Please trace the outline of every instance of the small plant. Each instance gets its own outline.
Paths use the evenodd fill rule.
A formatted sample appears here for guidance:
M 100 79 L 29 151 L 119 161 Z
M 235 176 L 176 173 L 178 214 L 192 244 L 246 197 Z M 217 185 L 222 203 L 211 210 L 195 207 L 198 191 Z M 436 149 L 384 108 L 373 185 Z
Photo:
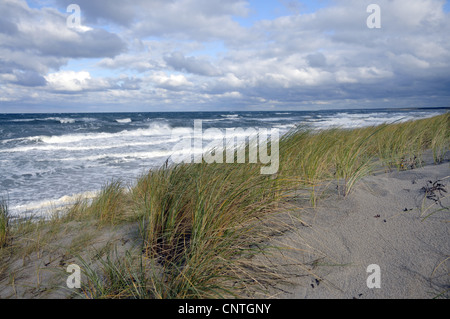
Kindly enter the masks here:
M 399 169 L 401 170 L 405 170 L 412 169 L 410 170 L 417 168 L 418 158 L 415 156 L 410 157 L 406 156 L 403 156 L 400 161 L 400 165 Z
M 447 193 L 447 191 L 444 184 L 442 184 L 442 180 L 436 180 L 435 182 L 429 181 L 428 181 L 426 186 L 422 187 L 421 191 L 425 192 L 425 196 L 429 199 L 434 201 L 435 203 L 440 205 L 442 207 L 441 199 L 444 194 L 442 193 Z
M 86 209 L 86 213 L 91 215 L 98 219 L 100 223 L 105 224 L 110 224 L 112 225 L 122 220 L 123 218 L 126 199 L 122 185 L 121 181 L 112 181 L 104 186 L 98 195 L 98 196 L 94 198 L 90 206 Z
M 86 277 L 87 281 L 82 287 L 82 296 L 89 299 L 137 299 L 154 298 L 151 282 L 148 277 L 152 272 L 148 270 L 143 256 L 132 254 L 128 250 L 123 257 L 118 255 L 117 248 L 113 252 L 109 252 L 104 258 L 98 257 L 96 266 L 91 265 L 79 256 L 79 260 L 82 265 L 83 273 Z
M 9 235 L 10 221 L 10 213 L 9 215 L 7 204 L 5 200 L 1 200 L 0 203 L 0 248 L 1 248 L 7 245 Z
M 434 182 L 428 180 L 427 185 L 421 188 L 421 191 L 425 193 L 424 200 L 423 198 L 425 204 L 425 199 L 428 199 L 434 201 L 434 203 L 428 207 L 422 209 L 423 211 L 421 216 L 424 216 L 427 212 L 438 204 L 441 208 L 435 210 L 425 216 L 422 220 L 423 221 L 435 214 L 442 211 L 450 211 L 450 208 L 442 205 L 442 200 L 449 197 L 450 195 L 446 195 L 443 193 L 447 193 L 445 186 L 442 182 L 442 180 L 437 180 Z
M 378 137 L 377 136 L 383 128 L 373 128 L 371 127 L 367 129 L 358 129 L 346 132 L 342 131 L 341 135 L 335 149 L 333 159 L 335 172 L 334 176 L 336 180 L 342 181 L 340 186 L 338 183 L 338 192 L 345 197 L 348 196 L 352 189 L 360 179 L 368 175 L 372 171 L 373 159 L 373 155 L 370 150 L 371 140 Z

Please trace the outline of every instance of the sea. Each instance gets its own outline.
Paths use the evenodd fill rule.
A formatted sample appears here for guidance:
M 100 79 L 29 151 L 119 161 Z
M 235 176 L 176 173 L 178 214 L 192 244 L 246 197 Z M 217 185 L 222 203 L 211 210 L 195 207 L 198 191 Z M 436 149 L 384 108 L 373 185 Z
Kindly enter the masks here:
M 131 187 L 140 175 L 164 165 L 174 153 L 174 146 L 194 130 L 194 120 L 201 120 L 203 130 L 214 128 L 221 130 L 236 128 L 248 129 L 277 128 L 282 135 L 298 126 L 309 127 L 313 129 L 324 129 L 333 127 L 354 128 L 430 117 L 448 112 L 448 108 L 435 109 L 399 109 L 292 111 L 248 112 L 180 112 L 122 113 L 0 114 L 0 199 L 5 200 L 12 216 L 46 218 L 59 207 L 72 203 L 81 195 L 88 198 L 94 196 L 96 192 L 109 182 L 119 180 Z M 203 143 L 219 138 L 213 134 L 203 136 Z

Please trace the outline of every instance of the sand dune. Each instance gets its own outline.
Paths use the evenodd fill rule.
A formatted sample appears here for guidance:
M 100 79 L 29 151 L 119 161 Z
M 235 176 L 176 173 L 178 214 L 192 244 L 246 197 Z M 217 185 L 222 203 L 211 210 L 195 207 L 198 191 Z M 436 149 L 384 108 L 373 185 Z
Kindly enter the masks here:
M 318 208 L 302 214 L 301 219 L 307 226 L 297 225 L 295 230 L 275 240 L 276 244 L 291 248 L 281 251 L 283 258 L 272 258 L 265 262 L 283 264 L 284 271 L 291 272 L 292 284 L 279 286 L 273 291 L 275 298 L 418 298 L 449 297 L 450 279 L 449 275 L 450 257 L 450 198 L 447 192 L 435 192 L 440 203 L 426 197 L 422 187 L 427 186 L 428 181 L 442 180 L 442 184 L 447 185 L 446 190 L 450 192 L 450 171 L 448 162 L 412 170 L 388 173 L 367 177 L 360 182 L 347 198 L 331 195 L 320 203 Z M 367 272 L 367 267 L 372 264 L 379 265 L 381 288 L 368 288 L 367 279 L 373 272 Z M 305 267 L 297 265 L 297 263 L 305 263 Z

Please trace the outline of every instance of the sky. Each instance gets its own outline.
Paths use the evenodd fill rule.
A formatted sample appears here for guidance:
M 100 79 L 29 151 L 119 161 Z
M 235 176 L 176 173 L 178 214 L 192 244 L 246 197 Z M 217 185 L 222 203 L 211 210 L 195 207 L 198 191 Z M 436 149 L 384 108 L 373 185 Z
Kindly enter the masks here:
M 450 3 L 444 0 L 329 0 L 307 1 L 283 0 L 107 0 L 0 0 L 0 113 L 52 112 L 237 111 L 314 110 L 331 109 L 403 107 L 450 107 Z M 379 5 L 379 28 L 369 28 L 368 21 L 378 21 L 367 8 L 372 4 Z M 71 3 L 78 6 L 80 20 L 76 19 L 77 11 L 70 8 Z

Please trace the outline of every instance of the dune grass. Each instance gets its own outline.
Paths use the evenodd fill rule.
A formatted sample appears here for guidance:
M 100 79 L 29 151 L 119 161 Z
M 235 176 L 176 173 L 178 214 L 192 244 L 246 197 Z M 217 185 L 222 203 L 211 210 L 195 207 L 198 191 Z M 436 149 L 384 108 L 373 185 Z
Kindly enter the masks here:
M 309 193 L 310 206 L 316 206 L 321 193 L 334 181 L 340 195 L 348 196 L 360 179 L 378 170 L 411 169 L 421 165 L 424 151 L 430 148 L 435 164 L 444 161 L 450 146 L 449 113 L 434 118 L 355 129 L 331 129 L 318 131 L 300 127 L 281 137 L 279 145 L 280 163 L 278 173 L 269 176 L 260 174 L 261 164 L 209 164 L 205 163 L 168 165 L 150 171 L 139 178 L 135 184 L 127 187 L 118 181 L 113 181 L 104 186 L 97 197 L 90 200 L 80 198 L 71 208 L 46 223 L 53 223 L 54 230 L 74 221 L 81 222 L 90 221 L 100 227 L 120 227 L 126 223 L 138 224 L 140 240 L 135 250 L 124 252 L 111 251 L 89 261 L 80 255 L 78 259 L 86 278 L 81 295 L 88 298 L 218 298 L 240 296 L 248 287 L 259 286 L 262 290 L 271 283 L 267 278 L 280 278 L 265 267 L 248 267 L 248 259 L 270 248 L 263 245 L 270 232 L 267 221 L 274 221 L 282 205 L 299 189 Z M 6 207 L 0 206 L 0 244 L 4 228 L 1 220 Z M 83 244 L 88 240 L 82 237 Z
M 153 290 L 149 288 L 149 273 L 148 269 L 144 264 L 145 256 L 128 252 L 121 256 L 115 251 L 109 251 L 105 258 L 98 258 L 99 264 L 98 268 L 93 268 L 91 263 L 80 257 L 78 259 L 85 275 L 87 280 L 83 285 L 81 292 L 79 296 L 90 299 L 119 299 L 124 298 L 145 299 L 154 297 Z
M 122 182 L 113 180 L 103 186 L 97 196 L 96 196 L 90 201 L 82 197 L 78 198 L 74 204 L 66 213 L 59 216 L 62 220 L 70 221 L 71 220 L 83 220 L 88 218 L 97 220 L 100 225 L 113 225 L 125 220 L 126 219 L 125 214 L 128 205 L 130 205 L 125 189 Z
M 7 245 L 10 231 L 10 216 L 8 210 L 7 204 L 5 200 L 0 200 L 0 249 L 5 246 Z
M 431 118 L 408 122 L 388 125 L 384 125 L 378 134 L 373 139 L 373 148 L 372 152 L 379 158 L 387 169 L 394 169 L 400 170 L 417 167 L 421 165 L 423 151 L 428 149 L 432 150 L 434 162 L 439 163 L 443 161 L 445 153 L 449 150 L 449 146 L 450 132 L 449 128 L 450 124 L 450 115 L 449 113 Z
M 217 164 L 201 164 L 177 165 L 168 170 L 164 168 L 151 172 L 139 180 L 136 187 L 131 191 L 135 204 L 135 208 L 141 220 L 143 238 L 147 255 L 157 258 L 163 266 L 168 282 L 158 294 L 163 297 L 196 297 L 229 294 L 230 290 L 218 284 L 230 280 L 233 276 L 238 279 L 233 273 L 240 272 L 229 262 L 238 256 L 250 255 L 254 253 L 250 248 L 251 244 L 260 241 L 262 232 L 258 232 L 258 218 L 268 214 L 279 198 L 279 188 L 275 179 L 259 174 L 259 165 Z
M 332 164 L 331 162 L 332 150 L 336 141 L 333 137 L 335 130 L 315 132 L 302 128 L 298 128 L 283 136 L 280 142 L 280 170 L 279 175 L 287 179 L 291 179 L 295 181 L 294 185 L 300 185 L 310 190 L 310 201 L 313 207 L 316 205 L 317 197 L 316 189 L 325 181 L 331 177 Z

